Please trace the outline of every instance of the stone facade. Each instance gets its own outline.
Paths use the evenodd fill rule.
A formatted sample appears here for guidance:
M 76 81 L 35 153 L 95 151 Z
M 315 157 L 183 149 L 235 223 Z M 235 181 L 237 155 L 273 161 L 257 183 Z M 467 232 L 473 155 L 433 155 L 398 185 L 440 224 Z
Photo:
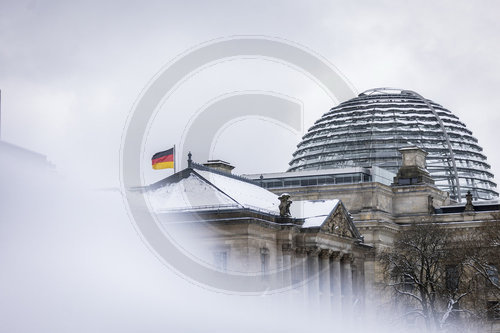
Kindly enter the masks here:
M 376 258 L 383 251 L 391 247 L 397 234 L 403 232 L 413 223 L 433 223 L 438 224 L 459 235 L 465 235 L 477 228 L 482 228 L 494 219 L 494 215 L 499 213 L 500 206 L 498 201 L 487 202 L 463 203 L 451 202 L 448 193 L 438 189 L 428 177 L 428 173 L 425 169 L 425 153 L 417 148 L 402 150 L 404 163 L 394 180 L 393 184 L 389 186 L 378 183 L 366 183 L 339 185 L 307 186 L 288 187 L 281 189 L 277 188 L 270 190 L 276 193 L 286 190 L 291 196 L 292 200 L 309 200 L 337 198 L 342 201 L 351 214 L 356 227 L 364 238 L 364 244 L 372 247 L 375 260 L 365 260 L 363 273 L 365 277 L 365 304 L 376 298 L 379 302 L 388 296 L 375 286 L 383 285 L 384 279 L 382 268 Z M 492 326 L 492 331 L 500 331 L 500 326 L 498 322 Z M 490 264 L 500 268 L 500 255 L 497 261 Z M 416 181 L 399 181 L 402 179 L 413 179 Z
M 340 203 L 324 221 L 321 225 L 307 228 L 301 227 L 305 220 L 294 218 L 282 218 L 278 216 L 250 210 L 238 209 L 232 211 L 174 212 L 161 214 L 162 221 L 175 221 L 175 223 L 164 222 L 164 227 L 171 233 L 174 228 L 179 228 L 190 235 L 192 240 L 199 246 L 197 255 L 207 262 L 211 262 L 215 268 L 230 274 L 258 274 L 265 280 L 267 275 L 280 278 L 284 288 L 292 287 L 294 297 L 298 300 L 303 300 L 309 306 L 339 311 L 346 310 L 355 302 L 360 309 L 365 305 L 365 267 L 373 267 L 373 248 L 364 244 L 346 209 Z
M 375 305 L 386 297 L 377 287 L 383 282 L 384 274 L 377 258 L 381 251 L 391 247 L 397 234 L 404 231 L 413 223 L 436 223 L 461 233 L 466 233 L 491 221 L 494 214 L 499 212 L 499 202 L 474 203 L 467 211 L 464 203 L 451 202 L 448 193 L 436 187 L 425 169 L 425 152 L 414 147 L 402 151 L 404 162 L 392 185 L 370 182 L 352 184 L 303 186 L 272 189 L 275 194 L 276 211 L 268 211 L 252 206 L 245 206 L 235 193 L 232 197 L 227 188 L 223 192 L 215 180 L 209 181 L 207 175 L 200 175 L 195 164 L 162 184 L 181 182 L 196 173 L 207 182 L 204 186 L 212 186 L 241 205 L 228 209 L 223 205 L 200 209 L 195 207 L 181 210 L 162 211 L 160 215 L 164 221 L 175 221 L 174 224 L 164 223 L 165 227 L 189 225 L 188 235 L 202 245 L 205 259 L 217 269 L 228 273 L 262 275 L 263 280 L 276 271 L 284 287 L 294 286 L 293 293 L 297 299 L 302 300 L 310 307 L 318 307 L 332 311 L 361 311 L 367 304 Z M 294 203 L 337 199 L 329 212 L 315 224 L 308 222 L 308 216 L 287 216 L 280 213 L 278 196 L 286 192 Z M 226 178 L 237 177 L 227 173 L 218 173 Z M 241 177 L 233 181 L 246 182 Z M 206 168 L 204 172 L 216 172 Z M 262 191 L 269 192 L 253 183 Z M 410 181 L 400 181 L 409 177 Z M 500 262 L 492 263 L 499 267 Z

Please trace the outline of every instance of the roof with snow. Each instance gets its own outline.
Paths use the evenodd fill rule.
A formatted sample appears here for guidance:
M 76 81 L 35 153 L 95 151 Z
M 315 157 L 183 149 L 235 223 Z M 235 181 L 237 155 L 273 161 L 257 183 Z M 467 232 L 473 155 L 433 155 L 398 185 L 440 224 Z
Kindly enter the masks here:
M 317 200 L 295 201 L 291 207 L 292 215 L 296 214 L 303 217 L 305 221 L 301 228 L 309 229 L 318 228 L 326 232 L 360 239 L 362 238 L 353 221 L 349 213 L 340 200 L 336 199 L 331 200 Z
M 225 209 L 245 208 L 259 211 L 279 216 L 279 203 L 278 196 L 252 182 L 241 177 L 216 171 L 206 167 L 198 167 L 188 168 L 150 186 L 148 192 L 151 205 L 156 212 L 169 211 L 205 210 L 213 208 L 218 210 Z
M 302 216 L 305 220 L 303 227 L 317 227 L 321 226 L 326 219 L 337 207 L 340 202 L 337 198 L 333 200 L 324 200 L 302 201 L 294 201 L 290 208 L 292 216 Z
M 236 209 L 249 209 L 273 216 L 278 219 L 283 219 L 282 223 L 299 223 L 302 228 L 311 230 L 317 228 L 325 232 L 349 237 L 360 238 L 360 235 L 347 211 L 340 200 L 316 200 L 294 201 L 290 207 L 292 218 L 281 218 L 279 207 L 280 201 L 277 195 L 260 186 L 249 179 L 214 169 L 192 162 L 189 167 L 148 187 L 147 193 L 151 206 L 156 213 L 207 211 L 227 212 Z

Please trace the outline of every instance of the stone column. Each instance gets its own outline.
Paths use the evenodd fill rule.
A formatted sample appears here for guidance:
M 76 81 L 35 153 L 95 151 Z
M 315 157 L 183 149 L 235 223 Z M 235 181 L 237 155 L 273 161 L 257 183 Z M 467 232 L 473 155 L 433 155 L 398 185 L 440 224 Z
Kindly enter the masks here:
M 282 246 L 283 263 L 282 268 L 282 279 L 283 287 L 287 288 L 288 287 L 292 286 L 292 253 L 293 251 L 292 244 L 288 243 L 283 243 Z
M 294 263 L 293 264 L 295 269 L 294 270 L 295 277 L 293 280 L 298 282 L 298 286 L 297 290 L 299 295 L 299 299 L 298 301 L 305 305 L 306 303 L 306 281 L 307 275 L 306 249 L 302 247 L 298 247 L 295 251 Z
M 362 258 L 358 258 L 357 261 L 357 265 L 358 273 L 357 284 L 355 288 L 354 286 L 356 296 L 360 305 L 361 311 L 364 313 L 366 309 L 366 293 L 365 274 L 364 257 Z
M 319 260 L 318 256 L 319 256 L 320 249 L 316 247 L 310 247 L 307 249 L 308 259 L 308 277 L 307 275 L 308 283 L 308 297 L 310 306 L 314 308 L 319 308 Z
M 342 257 L 342 252 L 333 252 L 331 258 L 330 257 L 331 263 L 331 300 L 332 308 L 335 314 L 339 315 L 342 310 L 342 295 L 341 276 L 341 272 L 340 261 Z
M 321 303 L 321 307 L 325 313 L 329 313 L 331 310 L 331 297 L 330 274 L 330 257 L 332 253 L 332 250 L 327 250 L 325 249 L 320 251 L 320 291 L 321 295 L 320 299 Z
M 366 256 L 364 263 L 364 278 L 365 300 L 365 308 L 369 310 L 374 309 L 375 293 L 375 260 L 374 256 Z
M 341 265 L 342 275 L 341 273 L 342 279 L 342 285 L 343 297 L 342 306 L 344 314 L 350 313 L 351 308 L 353 300 L 352 299 L 353 292 L 352 291 L 352 270 L 351 265 L 352 259 L 352 255 L 345 254 L 342 259 Z
M 358 282 L 359 284 L 359 276 L 360 272 L 357 261 L 352 259 L 351 264 L 351 270 L 352 286 L 351 288 L 352 294 L 351 296 L 352 304 L 360 305 L 359 304 L 360 301 L 358 297 L 359 287 Z

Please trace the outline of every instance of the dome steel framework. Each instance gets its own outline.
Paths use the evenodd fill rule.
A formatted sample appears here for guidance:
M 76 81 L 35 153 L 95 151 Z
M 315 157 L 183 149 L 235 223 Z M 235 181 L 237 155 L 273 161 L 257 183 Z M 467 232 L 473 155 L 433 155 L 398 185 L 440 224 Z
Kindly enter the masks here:
M 396 173 L 402 163 L 398 149 L 412 145 L 418 146 L 428 152 L 427 167 L 438 187 L 449 192 L 452 199 L 460 201 L 470 190 L 476 200 L 490 200 L 498 197 L 490 168 L 476 138 L 472 136 L 472 132 L 450 111 L 438 104 L 421 96 L 413 91 L 388 88 L 378 88 L 363 92 L 357 97 L 342 103 L 325 113 L 308 131 L 298 145 L 291 161 L 289 171 L 339 168 L 359 166 L 378 166 Z

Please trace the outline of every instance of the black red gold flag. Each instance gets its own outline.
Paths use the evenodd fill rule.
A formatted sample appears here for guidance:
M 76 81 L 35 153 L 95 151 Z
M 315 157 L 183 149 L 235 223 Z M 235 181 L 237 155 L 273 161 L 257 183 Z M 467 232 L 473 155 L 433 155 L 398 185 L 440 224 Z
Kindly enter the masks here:
M 154 154 L 152 158 L 152 167 L 157 170 L 160 169 L 174 168 L 174 147 L 167 150 Z

